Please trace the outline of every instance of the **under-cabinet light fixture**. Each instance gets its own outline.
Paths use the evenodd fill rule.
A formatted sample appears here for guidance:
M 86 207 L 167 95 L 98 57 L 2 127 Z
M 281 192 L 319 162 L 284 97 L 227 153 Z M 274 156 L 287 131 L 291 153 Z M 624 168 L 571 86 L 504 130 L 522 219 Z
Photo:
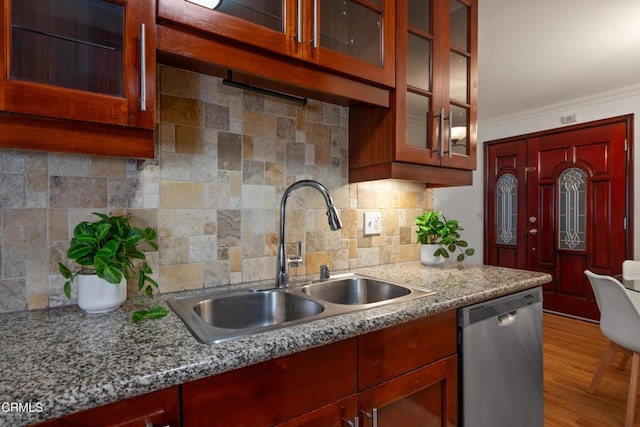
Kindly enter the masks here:
M 222 2 L 222 0 L 186 0 L 188 1 L 195 4 L 211 9 L 214 9 L 218 7 Z
M 227 79 L 223 79 L 223 84 L 229 86 L 256 92 L 266 95 L 275 97 L 294 102 L 298 103 L 304 106 L 307 104 L 307 97 L 300 97 L 288 94 L 267 89 L 260 87 L 238 82 L 233 80 L 233 75 L 231 70 L 228 70 L 227 75 Z

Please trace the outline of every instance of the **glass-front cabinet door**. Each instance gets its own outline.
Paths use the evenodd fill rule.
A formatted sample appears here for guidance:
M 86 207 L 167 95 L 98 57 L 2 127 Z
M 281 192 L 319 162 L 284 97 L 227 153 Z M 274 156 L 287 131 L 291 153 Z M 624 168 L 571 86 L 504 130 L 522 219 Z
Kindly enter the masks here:
M 396 98 L 397 121 L 406 123 L 406 129 L 399 126 L 396 133 L 396 149 L 399 159 L 409 162 L 458 168 L 471 170 L 475 168 L 477 75 L 476 66 L 476 0 L 406 0 L 398 2 L 398 56 L 402 55 L 407 62 L 399 62 L 396 84 L 397 90 Z
M 5 73 L 1 82 L 3 90 L 2 110 L 34 115 L 151 129 L 155 126 L 155 23 L 153 17 L 152 1 L 54 0 L 4 0 L 3 5 L 5 29 L 3 44 L 6 53 L 2 57 Z
M 394 35 L 395 1 L 385 0 L 307 0 L 307 5 L 312 9 L 304 11 L 307 15 L 306 40 L 304 54 L 305 58 L 338 71 L 347 73 L 388 86 L 393 88 L 395 81 L 395 70 L 394 51 L 395 39 Z
M 158 0 L 158 19 L 177 23 L 191 27 L 205 34 L 211 34 L 231 40 L 259 47 L 266 50 L 291 56 L 301 56 L 302 50 L 297 42 L 302 35 L 302 23 L 299 8 L 301 0 Z
M 176 22 L 229 40 L 261 48 L 271 52 L 314 63 L 336 71 L 391 87 L 395 85 L 395 67 L 393 47 L 395 43 L 395 0 L 158 0 L 158 17 L 160 21 Z

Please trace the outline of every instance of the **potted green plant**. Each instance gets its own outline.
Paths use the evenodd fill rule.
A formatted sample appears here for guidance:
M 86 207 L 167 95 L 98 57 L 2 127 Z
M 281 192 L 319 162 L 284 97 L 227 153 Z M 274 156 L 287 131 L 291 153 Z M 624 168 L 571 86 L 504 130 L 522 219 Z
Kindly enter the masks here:
M 63 289 L 67 298 L 71 299 L 71 284 L 78 278 L 78 306 L 91 314 L 112 311 L 119 307 L 126 298 L 126 280 L 134 275 L 137 269 L 138 279 L 137 283 L 139 293 L 152 297 L 154 287 L 158 287 L 157 282 L 151 278 L 152 270 L 146 262 L 146 256 L 137 246 L 145 242 L 157 251 L 157 233 L 151 226 L 143 229 L 131 226 L 126 216 L 110 216 L 98 213 L 94 213 L 100 220 L 93 222 L 82 221 L 76 226 L 66 255 L 80 267 L 75 270 L 59 262 L 59 271 L 66 280 Z M 161 318 L 167 314 L 166 308 L 159 306 L 151 307 L 141 300 L 144 308 L 135 312 L 132 319 L 135 323 L 144 318 Z M 136 268 L 134 260 L 142 260 L 142 265 Z
M 423 264 L 433 266 L 443 264 L 445 260 L 452 254 L 459 250 L 456 260 L 459 262 L 464 260 L 466 256 L 470 256 L 474 254 L 474 249 L 468 247 L 468 243 L 460 238 L 459 230 L 463 230 L 460 226 L 457 220 L 448 219 L 439 211 L 427 211 L 416 218 L 414 223 L 418 226 L 417 232 L 417 242 L 422 244 L 421 253 L 421 260 Z

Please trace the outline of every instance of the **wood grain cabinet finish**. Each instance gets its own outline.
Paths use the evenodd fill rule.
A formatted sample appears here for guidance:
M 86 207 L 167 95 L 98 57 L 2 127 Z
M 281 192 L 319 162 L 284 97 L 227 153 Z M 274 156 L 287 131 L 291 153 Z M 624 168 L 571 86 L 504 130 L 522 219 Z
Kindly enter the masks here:
M 396 82 L 389 109 L 360 105 L 350 109 L 349 180 L 353 182 L 387 178 L 399 178 L 425 182 L 431 186 L 471 185 L 472 172 L 476 167 L 477 103 L 477 0 L 397 0 L 396 50 Z
M 211 426 L 243 426 L 252 427 L 273 425 L 301 415 L 356 393 L 357 357 L 357 340 L 353 338 L 269 361 L 184 384 L 182 388 L 182 406 L 184 427 Z
M 360 426 L 372 425 L 375 416 L 379 427 L 404 425 L 411 420 L 418 425 L 455 425 L 457 418 L 457 371 L 455 310 L 328 345 L 183 385 L 183 421 L 185 426 L 211 425 L 258 426 L 277 425 L 281 427 L 312 426 L 353 426 L 357 416 Z
M 71 0 L 63 2 L 48 0 L 37 2 L 26 0 L 1 0 L 0 16 L 4 30 L 0 35 L 1 56 L 0 97 L 0 146 L 102 154 L 125 155 L 133 157 L 153 157 L 153 131 L 155 124 L 155 0 Z
M 80 412 L 56 419 L 37 424 L 36 427 L 92 427 L 98 425 L 105 427 L 151 427 L 155 426 L 180 427 L 180 415 L 179 386 L 169 388 L 95 408 Z
M 225 0 L 215 10 L 204 7 L 201 0 L 158 0 L 158 19 L 162 22 L 172 23 L 215 38 L 223 39 L 231 43 L 240 43 L 249 47 L 311 63 L 339 74 L 344 74 L 391 88 L 395 83 L 395 51 L 388 48 L 395 44 L 395 0 Z

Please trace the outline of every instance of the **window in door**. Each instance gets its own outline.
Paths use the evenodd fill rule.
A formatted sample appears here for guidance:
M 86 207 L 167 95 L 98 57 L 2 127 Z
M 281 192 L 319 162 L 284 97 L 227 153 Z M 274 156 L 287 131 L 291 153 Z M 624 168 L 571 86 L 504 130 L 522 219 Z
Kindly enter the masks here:
M 499 177 L 496 185 L 497 189 L 496 206 L 496 228 L 497 244 L 513 245 L 517 245 L 517 193 L 518 179 L 512 173 L 506 173 Z
M 586 210 L 587 206 L 586 195 L 587 176 L 586 172 L 579 168 L 568 168 L 559 175 L 559 198 L 558 221 L 559 225 L 558 242 L 559 249 L 578 250 L 584 251 L 586 246 Z

